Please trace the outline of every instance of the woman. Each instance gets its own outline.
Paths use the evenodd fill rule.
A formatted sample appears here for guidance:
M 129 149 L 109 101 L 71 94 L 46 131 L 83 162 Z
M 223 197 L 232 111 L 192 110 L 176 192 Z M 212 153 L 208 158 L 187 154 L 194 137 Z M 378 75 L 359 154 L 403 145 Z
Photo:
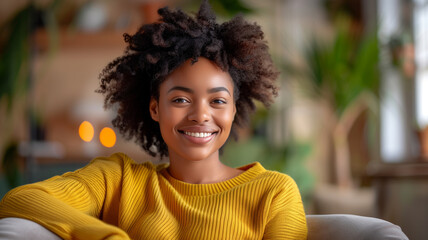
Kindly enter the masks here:
M 269 105 L 278 92 L 275 83 L 278 74 L 274 69 L 260 26 L 248 23 L 239 16 L 219 26 L 206 0 L 194 19 L 181 11 L 174 11 L 164 8 L 158 11 L 161 17 L 159 22 L 142 26 L 133 36 L 125 34 L 125 41 L 129 44 L 125 54 L 109 64 L 102 73 L 99 92 L 105 94 L 106 107 L 118 106 L 118 114 L 113 123 L 127 139 L 134 138 L 143 149 L 153 156 L 169 157 L 170 164 L 156 165 L 149 163 L 137 164 L 124 154 L 118 153 L 106 158 L 96 158 L 87 166 L 74 172 L 54 177 L 45 181 L 19 187 L 8 193 L 0 204 L 0 218 L 11 217 L 24 218 L 38 223 L 64 239 L 306 239 L 307 231 L 304 209 L 297 186 L 288 175 L 265 170 L 258 162 L 235 169 L 221 163 L 219 151 L 231 134 L 235 136 L 236 127 L 244 125 L 254 108 L 253 99 Z

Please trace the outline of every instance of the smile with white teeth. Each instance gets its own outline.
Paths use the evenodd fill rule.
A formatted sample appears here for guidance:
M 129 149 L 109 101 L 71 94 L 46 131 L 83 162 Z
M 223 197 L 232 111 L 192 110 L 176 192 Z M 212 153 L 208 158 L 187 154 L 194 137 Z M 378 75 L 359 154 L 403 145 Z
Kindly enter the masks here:
M 198 138 L 204 138 L 212 135 L 214 133 L 207 132 L 203 133 L 205 132 L 189 132 L 185 131 L 187 132 L 183 132 L 187 135 Z

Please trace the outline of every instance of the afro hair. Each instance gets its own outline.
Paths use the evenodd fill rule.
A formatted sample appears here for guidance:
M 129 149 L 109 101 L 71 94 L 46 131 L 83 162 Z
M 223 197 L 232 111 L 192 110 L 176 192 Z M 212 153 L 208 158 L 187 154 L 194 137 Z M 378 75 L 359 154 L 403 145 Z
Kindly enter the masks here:
M 124 34 L 125 41 L 128 45 L 123 56 L 119 57 L 107 65 L 100 75 L 100 88 L 96 91 L 105 95 L 105 108 L 117 107 L 117 116 L 113 119 L 112 123 L 126 139 L 133 139 L 148 153 L 153 156 L 168 156 L 168 148 L 162 138 L 158 123 L 151 118 L 149 108 L 150 98 L 159 98 L 159 86 L 168 75 L 187 60 L 191 59 L 194 64 L 200 56 L 212 61 L 231 76 L 234 84 L 234 93 L 237 112 L 233 124 L 231 134 L 236 138 L 236 127 L 242 127 L 248 122 L 249 116 L 255 109 L 254 100 L 261 101 L 266 107 L 270 105 L 277 94 L 277 88 L 275 83 L 278 73 L 273 64 L 264 35 L 259 25 L 245 21 L 242 16 L 237 16 L 230 20 L 221 24 L 216 22 L 216 17 L 207 1 L 203 1 L 197 14 L 193 17 L 180 10 L 172 10 L 167 7 L 157 10 L 161 18 L 157 22 L 143 25 L 134 35 Z

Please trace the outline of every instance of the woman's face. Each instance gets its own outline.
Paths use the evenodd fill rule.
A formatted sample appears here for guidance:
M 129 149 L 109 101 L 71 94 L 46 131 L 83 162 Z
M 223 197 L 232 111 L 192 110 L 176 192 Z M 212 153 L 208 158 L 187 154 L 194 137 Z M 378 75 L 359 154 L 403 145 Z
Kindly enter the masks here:
M 164 140 L 168 146 L 169 156 L 171 160 L 178 158 L 186 160 L 197 161 L 209 158 L 218 158 L 218 151 L 228 138 L 236 111 L 233 93 L 233 83 L 229 74 L 223 71 L 211 61 L 205 58 L 199 58 L 197 62 L 191 65 L 190 60 L 187 61 L 168 76 L 160 86 L 159 95 L 159 100 L 152 99 L 150 103 L 150 110 L 152 118 L 159 123 L 161 133 Z

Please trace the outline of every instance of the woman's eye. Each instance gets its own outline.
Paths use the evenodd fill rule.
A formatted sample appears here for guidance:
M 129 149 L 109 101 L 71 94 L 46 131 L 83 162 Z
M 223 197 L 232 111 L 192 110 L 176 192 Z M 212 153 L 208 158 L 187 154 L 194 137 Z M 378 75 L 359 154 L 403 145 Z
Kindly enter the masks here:
M 213 103 L 218 104 L 226 104 L 227 102 L 225 100 L 221 99 L 216 99 L 212 101 Z
M 175 103 L 187 103 L 188 101 L 186 99 L 182 98 L 177 98 L 172 101 Z

